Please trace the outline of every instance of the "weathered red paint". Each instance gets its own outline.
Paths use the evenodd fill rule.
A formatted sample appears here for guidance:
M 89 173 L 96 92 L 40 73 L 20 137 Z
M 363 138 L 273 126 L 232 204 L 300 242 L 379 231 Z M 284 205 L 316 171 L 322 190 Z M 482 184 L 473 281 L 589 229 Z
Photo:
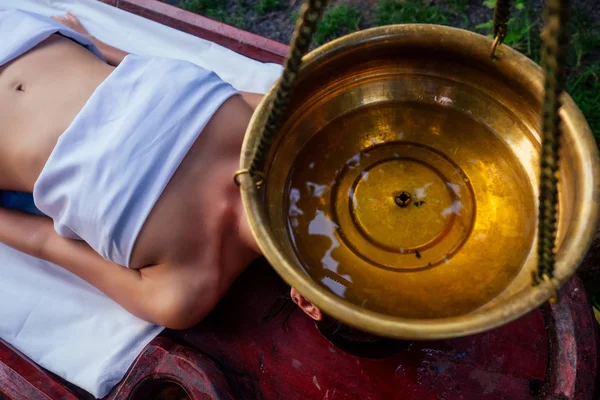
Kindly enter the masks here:
M 122 9 L 163 24 L 221 45 L 248 57 L 264 62 L 282 63 L 288 52 L 287 45 L 234 27 L 187 11 L 156 0 L 100 0 Z
M 188 395 L 194 399 L 210 399 L 233 400 L 234 398 L 222 373 L 215 363 L 195 350 L 176 344 L 168 339 L 159 337 L 147 346 L 132 367 L 123 383 L 116 388 L 106 399 L 115 400 L 126 400 L 130 398 L 139 384 L 149 377 L 169 377 L 170 381 L 174 382 L 185 388 Z
M 533 399 L 545 394 L 564 395 L 563 399 L 592 400 L 597 363 L 589 354 L 595 354 L 596 344 L 593 325 L 569 329 L 567 325 L 555 326 L 552 321 L 569 320 L 588 320 L 591 316 L 580 282 L 575 278 L 567 287 L 559 304 L 548 309 L 548 334 L 542 311 L 536 310 L 516 322 L 490 332 L 458 339 L 429 342 L 407 342 L 398 353 L 383 359 L 358 358 L 338 350 L 324 338 L 309 319 L 297 310 L 289 319 L 289 329 L 284 329 L 282 318 L 264 322 L 263 317 L 285 287 L 276 275 L 266 266 L 259 267 L 243 275 L 224 300 L 207 320 L 193 329 L 180 332 L 167 332 L 170 338 L 195 347 L 219 362 L 228 377 L 230 385 L 238 390 L 237 398 L 252 399 L 389 399 L 416 400 L 439 399 Z M 572 360 L 571 368 L 548 368 L 548 360 L 563 360 L 565 355 L 552 353 L 559 349 L 553 346 L 549 355 L 549 339 L 559 342 L 570 341 L 567 352 Z M 563 381 L 573 382 L 571 386 L 583 389 L 578 391 L 556 385 Z M 530 394 L 532 390 L 539 392 L 535 397 Z M 558 312 L 574 316 L 554 315 Z
M 398 352 L 382 359 L 361 358 L 341 351 L 324 338 L 312 322 L 299 311 L 293 312 L 286 326 L 281 316 L 266 322 L 263 318 L 280 295 L 285 295 L 286 287 L 268 265 L 254 266 L 241 277 L 212 314 L 201 324 L 186 331 L 170 331 L 150 344 L 139 357 L 124 380 L 106 399 L 126 400 L 141 382 L 150 379 L 166 379 L 179 383 L 193 399 L 282 399 L 291 400 L 322 399 L 389 399 L 416 400 L 441 399 L 534 399 L 593 400 L 597 367 L 597 344 L 591 312 L 580 281 L 576 277 L 564 288 L 560 303 L 531 313 L 519 320 L 501 328 L 475 336 L 443 341 L 401 343 Z M 59 379 L 44 371 L 5 345 L 0 344 L 0 371 L 11 371 L 0 375 L 0 391 L 9 399 L 68 399 L 75 398 Z
M 12 347 L 0 340 L 0 398 L 3 396 L 10 400 L 35 400 L 39 399 L 50 400 L 58 399 L 71 400 L 78 400 L 76 396 L 48 373 L 30 361 Z
M 595 320 L 585 291 L 579 279 L 575 277 L 561 289 L 561 301 L 556 304 L 546 305 L 543 309 L 547 326 L 551 327 L 549 334 L 550 355 L 547 368 L 548 394 L 548 399 L 560 399 L 562 395 L 569 399 L 596 399 L 600 398 L 600 388 L 595 383 L 598 377 L 598 356 L 600 355 L 598 345 L 598 333 Z M 598 396 L 594 398 L 594 390 L 598 392 Z

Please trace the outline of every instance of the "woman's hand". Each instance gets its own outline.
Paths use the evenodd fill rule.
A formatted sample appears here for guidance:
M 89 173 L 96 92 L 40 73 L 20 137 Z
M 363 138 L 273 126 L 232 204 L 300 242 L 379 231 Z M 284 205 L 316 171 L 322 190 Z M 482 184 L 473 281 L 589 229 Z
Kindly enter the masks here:
M 53 16 L 52 19 L 60 23 L 90 39 L 95 45 L 106 60 L 109 65 L 118 66 L 127 55 L 127 53 L 121 50 L 102 42 L 91 35 L 84 27 L 78 19 L 78 18 L 68 12 L 65 16 Z
M 78 19 L 78 18 L 71 14 L 72 13 L 67 12 L 66 16 L 56 16 L 50 17 L 54 20 L 58 22 L 87 37 L 91 36 Z

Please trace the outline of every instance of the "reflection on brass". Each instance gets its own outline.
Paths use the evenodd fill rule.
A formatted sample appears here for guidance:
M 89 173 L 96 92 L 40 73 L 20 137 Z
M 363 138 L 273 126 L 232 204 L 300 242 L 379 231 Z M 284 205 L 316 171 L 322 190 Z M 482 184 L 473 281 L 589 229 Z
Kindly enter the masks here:
M 369 332 L 394 338 L 423 339 L 454 337 L 487 330 L 509 322 L 547 301 L 554 293 L 554 285 L 530 286 L 531 272 L 537 268 L 536 228 L 539 167 L 542 78 L 540 69 L 521 54 L 507 47 L 497 61 L 489 60 L 490 39 L 458 29 L 427 25 L 407 25 L 369 29 L 332 42 L 306 55 L 287 115 L 260 169 L 265 172 L 263 187 L 248 186 L 242 188 L 242 199 L 254 233 L 266 257 L 282 277 L 330 316 Z M 564 131 L 561 173 L 559 234 L 554 282 L 558 288 L 573 274 L 591 242 L 597 221 L 598 155 L 588 124 L 567 95 L 562 112 Z M 275 93 L 269 92 L 251 121 L 242 151 L 241 168 L 246 170 Z M 410 207 L 399 208 L 395 198 L 404 190 L 411 195 Z

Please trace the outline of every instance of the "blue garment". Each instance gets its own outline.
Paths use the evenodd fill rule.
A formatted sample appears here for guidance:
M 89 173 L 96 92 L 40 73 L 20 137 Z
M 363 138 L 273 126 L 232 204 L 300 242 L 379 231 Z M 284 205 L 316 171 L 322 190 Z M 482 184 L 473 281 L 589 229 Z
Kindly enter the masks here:
M 43 215 L 43 213 L 35 206 L 33 196 L 32 194 L 28 193 L 5 191 L 0 191 L 0 207 L 3 207 L 11 209 L 15 209 L 37 215 Z

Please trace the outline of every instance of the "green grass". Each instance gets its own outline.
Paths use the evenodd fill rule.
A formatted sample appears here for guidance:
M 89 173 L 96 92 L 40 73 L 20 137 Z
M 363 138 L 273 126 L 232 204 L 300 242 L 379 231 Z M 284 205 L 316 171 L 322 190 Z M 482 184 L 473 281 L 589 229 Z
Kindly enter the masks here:
M 183 9 L 193 12 L 201 14 L 205 14 L 209 12 L 214 12 L 222 9 L 222 7 L 219 0 L 184 0 L 178 5 Z
M 569 55 L 569 63 L 576 68 L 578 68 L 585 64 L 591 58 L 598 57 L 600 50 L 600 26 L 595 26 L 594 22 L 587 12 L 581 8 L 575 8 L 571 13 L 569 22 L 571 51 Z
M 600 61 L 587 67 L 581 72 L 576 72 L 571 74 L 567 82 L 567 90 L 579 107 L 585 116 L 592 130 L 598 144 L 600 145 Z
M 281 6 L 281 0 L 258 0 L 258 4 L 255 6 L 255 10 L 258 14 L 263 15 L 270 12 L 274 11 L 280 8 Z
M 290 23 L 295 26 L 296 23 L 300 15 L 299 12 L 299 10 L 295 10 L 290 16 Z
M 516 0 L 508 24 L 508 33 L 503 43 L 522 52 L 535 61 L 539 63 L 540 59 L 539 47 L 541 42 L 539 38 L 540 32 L 540 27 L 539 18 L 532 18 L 529 11 L 528 0 Z M 493 28 L 493 19 L 485 23 L 476 26 L 477 29 L 491 37 Z M 491 9 L 495 7 L 496 0 L 489 0 L 483 3 Z
M 569 31 L 569 52 L 567 58 L 568 77 L 567 84 L 567 90 L 584 114 L 593 132 L 597 142 L 600 146 L 600 27 L 596 26 L 585 10 L 581 8 L 574 8 L 571 13 L 568 27 Z M 539 64 L 541 42 L 540 38 L 541 24 L 538 18 L 533 18 L 530 14 L 529 0 L 516 0 L 508 25 L 508 33 L 505 39 L 506 44 L 520 51 Z M 475 27 L 490 36 L 492 35 L 493 19 Z M 485 4 L 492 8 L 495 6 L 495 0 L 488 0 Z
M 242 7 L 238 7 L 236 12 L 232 14 L 226 12 L 223 4 L 223 0 L 183 0 L 180 4 L 181 8 L 195 13 L 207 16 L 209 18 L 214 19 L 227 24 L 235 26 L 241 29 L 245 29 L 247 25 L 245 17 L 242 11 Z
M 319 45 L 343 35 L 354 32 L 359 29 L 359 26 L 361 15 L 359 11 L 344 4 L 326 10 L 323 16 L 314 38 L 315 42 Z
M 413 23 L 425 23 L 430 24 L 449 25 L 456 17 L 461 21 L 458 25 L 465 28 L 468 23 L 468 17 L 466 13 L 468 5 L 468 0 L 449 0 L 442 6 L 431 5 L 431 1 L 425 0 L 379 0 L 377 4 L 377 10 L 376 25 L 402 24 Z
M 438 7 L 429 5 L 428 7 L 425 1 L 421 0 L 410 0 L 403 2 L 395 0 L 379 0 L 377 7 L 377 14 L 376 25 L 382 25 L 416 23 L 424 23 L 448 25 L 448 20 L 444 12 Z
M 567 83 L 567 90 L 584 114 L 595 136 L 597 143 L 600 147 L 600 26 L 596 25 L 587 12 L 581 8 L 574 8 L 571 13 L 569 22 L 570 36 L 569 40 L 570 50 L 568 56 L 568 63 L 570 67 Z

